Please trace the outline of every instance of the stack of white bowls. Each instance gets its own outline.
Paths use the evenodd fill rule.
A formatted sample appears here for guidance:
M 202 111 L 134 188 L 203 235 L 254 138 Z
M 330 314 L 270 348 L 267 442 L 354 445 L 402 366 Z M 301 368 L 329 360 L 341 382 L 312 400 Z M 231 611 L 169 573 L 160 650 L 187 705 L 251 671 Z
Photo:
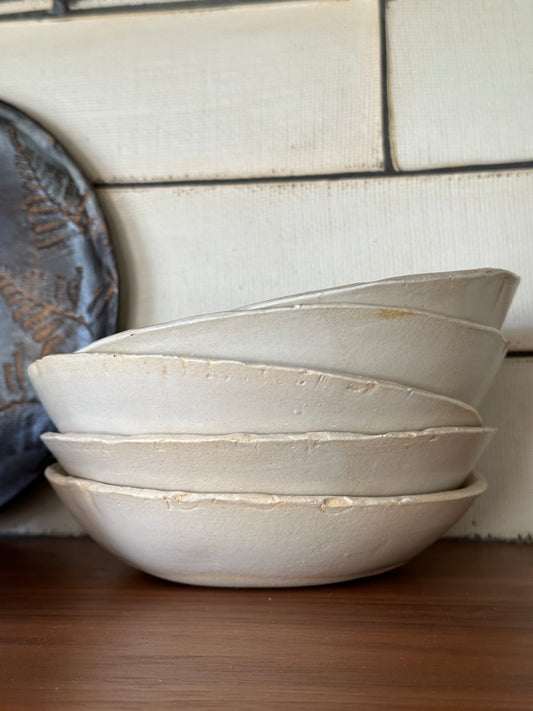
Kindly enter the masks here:
M 494 431 L 483 426 L 475 408 L 486 392 L 505 355 L 506 343 L 499 330 L 517 287 L 518 277 L 502 270 L 480 270 L 409 276 L 297 295 L 236 310 L 124 332 L 96 342 L 75 354 L 47 356 L 29 368 L 34 387 L 60 432 L 42 436 L 59 462 L 46 473 L 61 498 L 95 540 L 138 568 L 163 578 L 187 583 L 226 586 L 281 586 L 322 584 L 371 575 L 401 565 L 446 532 L 485 488 L 485 482 L 472 469 Z

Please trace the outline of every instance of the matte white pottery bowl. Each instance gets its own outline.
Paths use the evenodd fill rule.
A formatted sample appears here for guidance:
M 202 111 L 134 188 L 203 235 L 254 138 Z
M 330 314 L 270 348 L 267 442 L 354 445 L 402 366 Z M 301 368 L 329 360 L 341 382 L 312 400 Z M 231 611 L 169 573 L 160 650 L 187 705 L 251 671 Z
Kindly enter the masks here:
M 378 435 L 321 432 L 305 434 L 256 434 L 211 435 L 141 435 L 126 437 L 107 435 L 46 433 L 41 437 L 64 469 L 72 475 L 113 485 L 201 492 L 256 492 L 287 495 L 302 494 L 313 495 L 383 496 L 427 493 L 458 488 L 472 469 L 495 430 L 486 428 L 443 428 L 414 432 L 397 432 Z
M 331 303 L 376 304 L 410 308 L 428 311 L 500 329 L 503 323 L 512 301 L 520 280 L 518 276 L 508 271 L 497 269 L 476 269 L 470 270 L 400 276 L 373 282 L 354 284 L 297 294 L 253 304 L 243 308 L 252 309 L 308 303 Z
M 476 405 L 487 391 L 505 355 L 506 343 L 500 332 L 495 329 L 426 312 L 373 306 L 334 304 L 317 305 L 311 304 L 259 310 L 227 312 L 127 331 L 97 341 L 84 348 L 81 352 L 94 352 L 174 355 L 211 358 L 223 358 L 321 370 L 389 380 L 452 397 Z
M 221 434 L 249 431 L 259 434 L 332 430 L 333 431 L 375 433 L 443 426 L 479 426 L 481 422 L 476 411 L 461 402 L 396 384 L 306 370 L 234 362 L 161 356 L 145 356 L 78 353 L 48 356 L 33 363 L 28 370 L 33 386 L 59 431 L 114 434 L 158 434 L 162 433 Z
M 132 565 L 159 577 L 182 583 L 221 586 L 290 586 L 332 583 L 375 574 L 401 565 L 432 543 L 457 521 L 487 485 L 478 475 L 471 475 L 463 487 L 450 492 L 398 497 L 328 497 L 198 493 L 117 487 L 63 475 L 56 464 L 47 470 L 47 477 L 67 507 L 96 541 Z

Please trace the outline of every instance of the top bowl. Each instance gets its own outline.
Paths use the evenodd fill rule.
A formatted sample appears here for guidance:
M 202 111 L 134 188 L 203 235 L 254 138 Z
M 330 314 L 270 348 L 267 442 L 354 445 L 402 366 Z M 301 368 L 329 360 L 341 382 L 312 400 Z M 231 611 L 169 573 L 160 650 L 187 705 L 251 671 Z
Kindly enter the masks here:
M 505 355 L 506 343 L 500 332 L 496 329 L 423 311 L 352 304 L 308 304 L 299 306 L 274 307 L 257 310 L 227 312 L 187 319 L 120 333 L 95 342 L 84 348 L 82 352 L 154 355 L 177 355 L 191 357 L 216 358 L 306 368 L 388 380 L 451 397 L 476 406 L 487 391 Z
M 347 285 L 297 294 L 261 302 L 242 308 L 255 310 L 276 306 L 285 306 L 308 303 L 334 303 L 372 304 L 405 307 L 428 311 L 497 328 L 501 328 L 520 280 L 518 276 L 508 271 L 499 269 L 476 269 L 470 270 L 400 276 L 372 282 Z

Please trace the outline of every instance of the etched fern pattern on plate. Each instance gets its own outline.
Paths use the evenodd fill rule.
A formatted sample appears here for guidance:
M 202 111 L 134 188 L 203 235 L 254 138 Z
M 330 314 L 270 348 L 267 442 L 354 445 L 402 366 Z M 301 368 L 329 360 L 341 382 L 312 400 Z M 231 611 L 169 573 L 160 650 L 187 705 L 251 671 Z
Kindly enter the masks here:
M 15 487 L 17 445 L 21 460 L 35 464 L 39 450 L 44 451 L 38 439 L 43 426 L 49 428 L 51 424 L 38 402 L 27 377 L 27 366 L 36 359 L 57 352 L 71 352 L 115 330 L 118 295 L 118 277 L 107 229 L 101 211 L 91 188 L 72 160 L 52 136 L 31 119 L 12 107 L 0 102 L 0 439 L 4 440 L 0 448 L 0 506 L 6 498 L 2 496 L 2 466 L 12 467 L 11 486 Z

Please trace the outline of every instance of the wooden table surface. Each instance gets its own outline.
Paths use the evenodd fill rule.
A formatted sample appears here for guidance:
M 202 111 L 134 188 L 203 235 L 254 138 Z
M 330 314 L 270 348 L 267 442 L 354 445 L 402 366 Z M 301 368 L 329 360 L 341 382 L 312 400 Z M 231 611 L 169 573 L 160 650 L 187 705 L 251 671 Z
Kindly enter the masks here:
M 533 547 L 526 545 L 441 541 L 400 570 L 361 581 L 323 587 L 291 589 L 214 589 L 171 584 L 134 571 L 86 539 L 0 538 L 1 581 L 0 610 L 0 711 L 9 711 L 178 709 L 400 709 L 493 711 L 533 709 Z

